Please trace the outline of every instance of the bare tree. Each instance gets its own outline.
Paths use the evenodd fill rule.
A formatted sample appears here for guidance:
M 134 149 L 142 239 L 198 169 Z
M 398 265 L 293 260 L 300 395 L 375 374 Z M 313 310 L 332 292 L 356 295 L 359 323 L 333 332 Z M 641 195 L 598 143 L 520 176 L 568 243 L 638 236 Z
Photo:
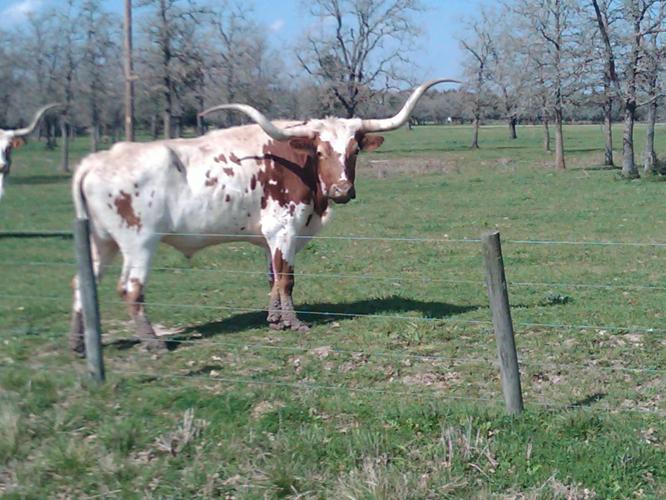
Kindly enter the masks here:
M 512 25 L 500 25 L 499 29 L 494 30 L 490 47 L 491 53 L 489 72 L 490 82 L 494 88 L 495 93 L 498 94 L 503 112 L 509 128 L 509 136 L 512 140 L 517 138 L 516 126 L 521 108 L 521 103 L 524 99 L 524 88 L 528 80 L 523 72 L 516 71 L 516 68 L 525 68 L 529 59 L 522 48 L 523 42 L 514 35 Z
M 604 66 L 603 73 L 603 97 L 602 106 L 604 121 L 604 138 L 605 142 L 604 153 L 604 165 L 610 166 L 614 166 L 613 151 L 612 124 L 613 102 L 616 93 L 613 89 L 618 85 L 618 79 L 616 71 L 615 58 L 615 51 L 612 45 L 610 34 L 613 22 L 617 20 L 619 16 L 619 12 L 615 0 L 592 0 L 592 5 L 594 9 L 598 30 L 601 36 L 603 50 L 602 50 Z
M 575 5 L 572 0 L 517 0 L 513 7 L 514 13 L 518 15 L 523 28 L 526 32 L 524 36 L 529 37 L 531 33 L 537 35 L 535 42 L 541 46 L 540 50 L 533 52 L 539 54 L 541 67 L 543 71 L 543 81 L 546 86 L 549 106 L 551 110 L 555 128 L 555 168 L 560 169 L 565 169 L 563 125 L 565 98 L 569 93 L 566 86 L 575 64 L 575 55 L 571 49 L 571 36 L 572 22 L 575 12 Z
M 81 9 L 80 22 L 81 28 L 84 33 L 80 71 L 81 75 L 80 87 L 82 98 L 86 103 L 91 144 L 91 151 L 97 151 L 100 137 L 104 104 L 104 97 L 112 93 L 112 87 L 120 80 L 116 77 L 113 63 L 118 61 L 119 46 L 112 40 L 118 38 L 119 33 L 117 21 L 109 13 L 102 11 L 101 0 L 84 0 Z
M 403 67 L 408 61 L 406 56 L 420 32 L 412 16 L 422 9 L 420 0 L 312 0 L 308 2 L 310 13 L 319 23 L 305 35 L 302 49 L 297 55 L 302 67 L 330 92 L 342 107 L 347 117 L 356 116 L 359 106 L 371 100 L 384 87 L 392 82 L 409 81 L 408 76 Z
M 200 6 L 192 2 L 187 2 L 180 0 L 141 0 L 140 6 L 152 7 L 150 14 L 145 20 L 144 27 L 151 45 L 147 51 L 144 62 L 150 69 L 151 75 L 147 78 L 154 80 L 151 90 L 157 90 L 161 95 L 161 103 L 163 122 L 163 132 L 165 138 L 171 138 L 174 133 L 174 127 L 173 120 L 177 110 L 179 118 L 183 113 L 179 97 L 182 95 L 183 73 L 181 63 L 197 56 L 187 52 L 187 48 L 193 46 L 187 42 L 191 34 L 192 25 L 200 22 L 202 17 L 208 15 L 211 11 L 206 7 Z
M 470 60 L 466 61 L 466 73 L 468 73 L 470 82 L 469 86 L 472 94 L 473 135 L 472 140 L 471 147 L 475 149 L 479 148 L 478 139 L 484 91 L 489 69 L 488 64 L 493 51 L 493 42 L 491 38 L 489 21 L 484 12 L 480 21 L 472 22 L 470 26 L 471 32 L 471 36 L 466 40 L 464 39 L 460 40 L 461 45 L 471 56 Z
M 666 7 L 661 0 L 623 0 L 620 5 L 622 16 L 627 28 L 624 36 L 625 42 L 620 44 L 625 47 L 627 52 L 623 66 L 624 70 L 621 76 L 615 68 L 615 62 L 617 58 L 611 39 L 612 33 L 609 28 L 609 24 L 604 20 L 602 9 L 597 0 L 592 0 L 598 22 L 598 27 L 603 40 L 608 60 L 611 64 L 609 68 L 609 75 L 612 83 L 618 95 L 622 97 L 624 111 L 623 153 L 622 173 L 625 178 L 635 178 L 639 176 L 635 162 L 634 139 L 634 126 L 639 105 L 638 98 L 639 87 L 646 74 L 643 65 L 643 61 L 646 57 L 645 40 L 647 36 L 660 32 L 666 15 Z
M 659 81 L 659 77 L 662 71 L 662 64 L 664 59 L 666 48 L 660 45 L 658 41 L 659 37 L 657 33 L 653 33 L 647 36 L 645 66 L 646 91 L 648 100 L 647 105 L 648 110 L 647 119 L 646 139 L 643 157 L 643 172 L 647 175 L 656 173 L 657 167 L 657 156 L 655 150 L 655 127 L 657 118 L 658 100 L 660 96 Z

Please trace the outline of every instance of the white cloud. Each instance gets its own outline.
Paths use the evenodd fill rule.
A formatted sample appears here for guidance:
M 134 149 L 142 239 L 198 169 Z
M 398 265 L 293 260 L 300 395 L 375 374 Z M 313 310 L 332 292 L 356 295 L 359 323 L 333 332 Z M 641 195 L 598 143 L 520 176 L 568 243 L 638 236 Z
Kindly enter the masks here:
M 274 32 L 280 32 L 285 25 L 285 21 L 281 18 L 279 18 L 270 24 L 270 30 Z
M 1 12 L 0 15 L 6 20 L 13 22 L 22 22 L 30 14 L 42 7 L 43 0 L 22 0 L 12 4 Z

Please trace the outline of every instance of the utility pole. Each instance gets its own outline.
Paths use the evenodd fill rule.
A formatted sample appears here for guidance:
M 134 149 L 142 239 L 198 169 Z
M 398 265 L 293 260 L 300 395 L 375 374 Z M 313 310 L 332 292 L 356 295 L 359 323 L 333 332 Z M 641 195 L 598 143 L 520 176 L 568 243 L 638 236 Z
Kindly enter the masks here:
M 125 0 L 124 46 L 125 99 L 125 139 L 130 142 L 135 140 L 134 129 L 134 81 L 132 55 L 132 0 Z

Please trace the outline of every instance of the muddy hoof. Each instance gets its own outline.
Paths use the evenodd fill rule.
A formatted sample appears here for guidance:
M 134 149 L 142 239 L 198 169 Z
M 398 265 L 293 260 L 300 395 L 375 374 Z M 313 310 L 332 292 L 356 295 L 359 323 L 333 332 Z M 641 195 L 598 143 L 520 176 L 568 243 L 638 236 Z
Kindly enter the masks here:
M 77 357 L 80 358 L 85 358 L 85 347 L 84 343 L 80 343 L 80 344 L 70 346 L 72 354 Z
M 305 323 L 299 320 L 292 320 L 283 322 L 286 328 L 290 329 L 293 331 L 304 333 L 309 331 L 310 327 Z
M 141 340 L 147 350 L 154 353 L 165 352 L 168 350 L 165 342 L 161 340 L 156 338 L 152 339 L 145 339 L 145 338 Z

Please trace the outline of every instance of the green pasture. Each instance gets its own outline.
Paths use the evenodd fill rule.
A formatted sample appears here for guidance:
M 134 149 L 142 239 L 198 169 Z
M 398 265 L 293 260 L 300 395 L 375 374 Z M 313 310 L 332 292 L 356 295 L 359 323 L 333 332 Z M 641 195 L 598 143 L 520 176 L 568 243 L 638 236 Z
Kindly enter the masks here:
M 360 158 L 356 201 L 335 210 L 333 223 L 298 256 L 294 298 L 302 317 L 313 326 L 307 334 L 269 331 L 264 322 L 267 293 L 263 251 L 245 243 L 210 248 L 188 260 L 166 246 L 159 250 L 146 295 L 150 317 L 170 339 L 170 352 L 156 356 L 136 344 L 124 308 L 115 293 L 119 262 L 113 265 L 99 288 L 107 382 L 99 387 L 87 378 L 84 362 L 69 354 L 67 340 L 74 260 L 72 240 L 63 237 L 23 238 L 1 236 L 3 232 L 69 230 L 73 218 L 68 175 L 57 173 L 59 151 L 47 151 L 36 141 L 17 151 L 0 212 L 0 494 L 10 498 L 84 497 L 143 498 L 517 498 L 664 498 L 666 494 L 666 210 L 666 185 L 659 176 L 625 182 L 615 170 L 602 167 L 601 126 L 566 126 L 567 171 L 553 170 L 551 155 L 541 151 L 541 127 L 521 127 L 518 140 L 510 141 L 506 127 L 482 127 L 479 151 L 469 150 L 470 127 L 424 127 L 390 133 L 380 151 Z M 521 417 L 509 418 L 504 413 L 478 236 L 495 227 L 501 232 L 526 408 Z M 657 128 L 657 153 L 666 157 L 666 127 Z M 74 143 L 74 156 L 84 155 L 87 139 Z M 636 150 L 642 153 L 643 128 L 638 127 Z M 619 125 L 615 147 L 622 146 Z

